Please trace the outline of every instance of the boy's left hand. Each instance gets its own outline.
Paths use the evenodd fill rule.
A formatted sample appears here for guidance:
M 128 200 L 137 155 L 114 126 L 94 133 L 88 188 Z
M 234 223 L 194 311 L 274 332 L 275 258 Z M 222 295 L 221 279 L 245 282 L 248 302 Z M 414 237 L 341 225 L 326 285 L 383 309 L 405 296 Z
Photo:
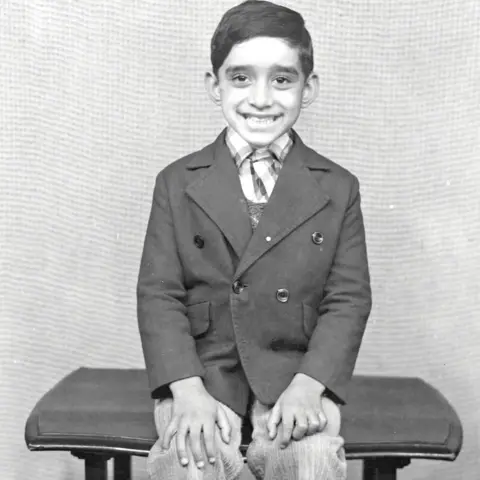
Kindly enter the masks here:
M 300 373 L 295 376 L 290 384 L 277 401 L 270 414 L 267 424 L 268 431 L 270 439 L 274 439 L 277 435 L 277 433 L 281 436 L 280 441 L 280 447 L 285 448 L 289 443 L 291 439 L 300 440 L 305 436 L 314 434 L 323 430 L 327 423 L 327 418 L 322 406 L 322 395 L 326 388 L 319 382 L 311 377 Z M 282 428 L 277 430 L 280 421 Z

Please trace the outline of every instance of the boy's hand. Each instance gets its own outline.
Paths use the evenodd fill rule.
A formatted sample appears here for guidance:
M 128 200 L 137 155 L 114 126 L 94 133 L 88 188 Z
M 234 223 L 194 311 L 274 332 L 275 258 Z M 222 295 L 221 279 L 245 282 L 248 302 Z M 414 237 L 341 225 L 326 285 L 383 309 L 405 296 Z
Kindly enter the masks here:
M 220 403 L 208 393 L 199 377 L 194 377 L 176 382 L 170 385 L 173 395 L 172 418 L 165 432 L 162 444 L 163 449 L 168 449 L 173 436 L 176 435 L 177 454 L 180 464 L 186 467 L 189 463 L 186 445 L 188 435 L 191 449 L 195 463 L 199 469 L 203 468 L 206 461 L 214 464 L 216 455 L 215 440 L 215 432 L 217 425 L 220 430 L 222 440 L 226 443 L 230 442 L 231 427 L 227 417 Z M 202 441 L 202 432 L 206 456 L 204 457 Z
M 285 448 L 289 443 L 291 439 L 300 440 L 306 435 L 311 435 L 321 431 L 326 427 L 327 419 L 322 404 L 322 395 L 326 388 L 321 383 L 306 375 L 302 374 L 297 374 L 287 388 L 278 399 L 270 414 L 267 424 L 270 439 L 274 439 L 279 434 L 281 438 L 280 441 L 280 447 Z M 280 422 L 282 428 L 277 431 L 277 427 Z

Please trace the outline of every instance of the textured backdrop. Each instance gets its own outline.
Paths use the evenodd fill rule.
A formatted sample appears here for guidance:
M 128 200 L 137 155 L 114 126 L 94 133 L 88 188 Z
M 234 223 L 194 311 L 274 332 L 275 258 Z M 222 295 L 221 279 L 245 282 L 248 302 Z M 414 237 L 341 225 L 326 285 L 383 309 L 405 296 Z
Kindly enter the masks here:
M 203 73 L 208 66 L 208 42 L 220 16 L 234 1 L 200 0 L 0 0 L 0 478 L 5 480 L 82 479 L 81 463 L 66 453 L 29 453 L 23 443 L 23 423 L 38 397 L 66 373 L 79 366 L 143 367 L 135 310 L 135 283 L 155 174 L 168 163 L 213 139 L 223 125 L 219 112 L 209 103 L 203 90 Z M 480 88 L 480 10 L 478 0 L 294 0 L 286 3 L 302 12 L 314 38 L 317 68 L 322 86 L 319 100 L 302 118 L 297 128 L 309 145 L 355 172 L 361 180 L 374 292 L 374 308 L 356 371 L 421 376 L 443 391 L 456 408 L 465 426 L 464 450 L 454 464 L 414 461 L 399 479 L 471 480 L 480 468 L 480 349 L 479 295 L 480 247 Z M 145 478 L 143 458 L 136 461 L 137 479 Z M 352 478 L 357 478 L 358 465 L 353 464 Z

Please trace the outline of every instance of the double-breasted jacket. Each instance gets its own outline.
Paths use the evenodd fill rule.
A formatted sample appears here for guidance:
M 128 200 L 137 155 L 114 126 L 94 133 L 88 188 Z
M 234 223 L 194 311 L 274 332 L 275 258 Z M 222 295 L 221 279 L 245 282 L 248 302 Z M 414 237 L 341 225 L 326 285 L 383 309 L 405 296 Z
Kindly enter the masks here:
M 294 131 L 294 146 L 285 159 L 274 189 L 257 227 L 253 232 L 235 164 L 226 145 L 224 130 L 212 144 L 169 165 L 157 177 L 141 262 L 137 289 L 139 330 L 152 394 L 176 380 L 193 376 L 202 376 L 207 391 L 241 415 L 245 413 L 250 392 L 264 404 L 273 404 L 298 371 L 319 380 L 339 402 L 344 402 L 371 306 L 371 292 L 358 180 L 352 173 L 308 148 Z

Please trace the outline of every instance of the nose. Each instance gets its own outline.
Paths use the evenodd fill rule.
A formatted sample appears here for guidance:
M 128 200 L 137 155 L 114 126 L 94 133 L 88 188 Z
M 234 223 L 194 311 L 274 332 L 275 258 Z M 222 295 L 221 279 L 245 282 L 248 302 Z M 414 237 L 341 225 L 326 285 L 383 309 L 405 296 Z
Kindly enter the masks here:
M 272 106 L 272 97 L 271 90 L 269 86 L 266 82 L 258 82 L 253 84 L 251 88 L 249 100 L 250 104 L 258 109 L 263 109 Z

